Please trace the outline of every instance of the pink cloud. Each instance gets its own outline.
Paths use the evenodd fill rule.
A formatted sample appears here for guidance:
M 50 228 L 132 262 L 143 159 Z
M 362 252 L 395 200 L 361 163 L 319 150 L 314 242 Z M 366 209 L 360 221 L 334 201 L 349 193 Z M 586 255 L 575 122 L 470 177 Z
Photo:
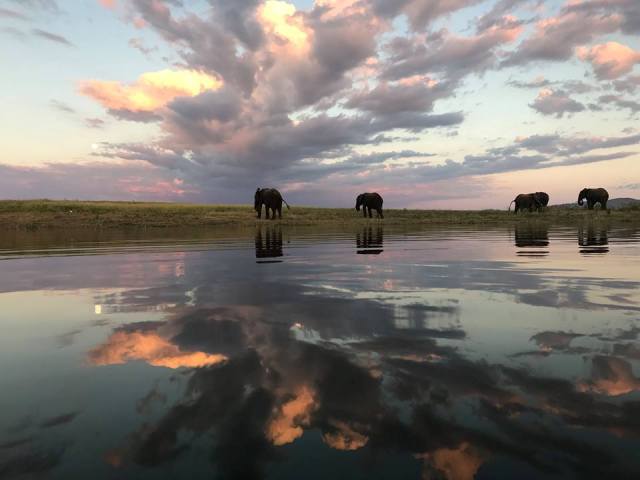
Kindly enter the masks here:
M 616 79 L 630 72 L 633 68 L 635 64 L 640 62 L 640 53 L 625 45 L 615 42 L 607 42 L 607 43 L 596 45 L 590 48 L 582 47 L 578 50 L 578 56 L 583 60 L 590 62 L 595 72 L 596 76 L 600 79 Z
M 117 5 L 117 0 L 98 0 L 99 4 L 105 8 L 110 9 L 115 9 L 115 8 Z

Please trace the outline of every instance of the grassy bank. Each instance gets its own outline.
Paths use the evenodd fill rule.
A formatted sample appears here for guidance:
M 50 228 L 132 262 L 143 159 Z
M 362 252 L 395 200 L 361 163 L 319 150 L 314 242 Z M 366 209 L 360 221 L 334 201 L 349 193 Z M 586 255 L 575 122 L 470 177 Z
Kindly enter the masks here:
M 227 225 L 246 226 L 269 220 L 257 220 L 251 206 L 177 204 L 172 203 L 112 202 L 30 200 L 26 201 L 0 201 L 0 229 L 79 228 L 108 228 L 141 227 L 148 228 Z M 416 225 L 427 224 L 460 225 L 505 224 L 516 224 L 520 222 L 539 221 L 557 224 L 578 224 L 586 221 L 640 223 L 640 208 L 617 209 L 609 214 L 597 211 L 591 212 L 580 209 L 558 208 L 550 207 L 545 213 L 527 213 L 519 215 L 497 210 L 470 211 L 426 210 L 385 210 L 385 224 L 395 225 L 406 224 Z M 283 211 L 283 219 L 275 221 L 287 225 L 336 225 L 368 222 L 352 208 L 337 209 L 327 208 L 293 207 L 288 211 Z

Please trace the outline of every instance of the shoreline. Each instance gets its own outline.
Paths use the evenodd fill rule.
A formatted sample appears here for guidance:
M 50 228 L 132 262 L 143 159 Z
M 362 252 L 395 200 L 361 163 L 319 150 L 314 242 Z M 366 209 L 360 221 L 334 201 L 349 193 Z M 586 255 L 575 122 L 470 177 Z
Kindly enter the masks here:
M 157 229 L 181 227 L 246 227 L 272 224 L 288 226 L 353 226 L 379 222 L 386 225 L 406 225 L 415 226 L 440 225 L 516 225 L 522 223 L 537 222 L 558 225 L 579 225 L 587 222 L 625 224 L 640 223 L 640 209 L 636 207 L 611 210 L 609 214 L 597 210 L 589 211 L 582 209 L 551 206 L 543 212 L 516 214 L 503 210 L 424 210 L 390 209 L 384 211 L 386 219 L 364 219 L 361 212 L 356 212 L 354 208 L 325 208 L 292 206 L 290 210 L 283 210 L 283 220 L 257 220 L 251 205 L 214 205 L 141 202 L 27 200 L 22 201 L 6 200 L 0 202 L 0 230 L 26 230 L 71 228 L 76 229 Z

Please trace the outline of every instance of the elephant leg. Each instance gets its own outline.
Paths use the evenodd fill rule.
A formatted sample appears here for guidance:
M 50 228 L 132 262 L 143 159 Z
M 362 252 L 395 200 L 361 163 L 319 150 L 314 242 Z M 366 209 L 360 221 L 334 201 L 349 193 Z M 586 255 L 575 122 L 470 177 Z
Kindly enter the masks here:
M 366 218 L 367 217 L 366 208 L 364 205 L 362 208 L 363 214 L 363 218 Z
M 257 218 L 260 219 L 261 219 L 262 211 L 262 205 L 260 205 L 257 212 Z
M 590 201 L 588 201 L 588 208 L 589 210 L 593 210 L 595 205 L 594 202 Z
M 282 217 L 282 206 L 279 206 L 278 211 L 278 215 L 280 220 Z
M 378 210 L 377 208 L 378 217 L 382 219 L 384 218 L 382 211 L 382 210 L 380 207 Z
M 274 220 L 276 219 L 276 208 L 274 207 L 272 207 L 272 215 L 271 219 Z

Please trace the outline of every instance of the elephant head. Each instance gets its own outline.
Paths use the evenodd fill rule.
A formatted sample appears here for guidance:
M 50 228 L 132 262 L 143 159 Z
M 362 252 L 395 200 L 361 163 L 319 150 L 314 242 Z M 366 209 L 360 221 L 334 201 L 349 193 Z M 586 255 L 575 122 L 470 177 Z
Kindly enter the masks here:
M 580 191 L 578 199 L 578 205 L 581 206 L 583 205 L 583 201 L 587 198 L 589 192 L 589 188 L 585 188 Z
M 364 194 L 361 194 L 357 196 L 355 209 L 357 210 L 355 211 L 360 211 L 360 208 L 364 200 Z
M 261 189 L 257 187 L 254 198 L 254 208 L 257 212 L 261 209 L 262 201 L 262 196 Z

